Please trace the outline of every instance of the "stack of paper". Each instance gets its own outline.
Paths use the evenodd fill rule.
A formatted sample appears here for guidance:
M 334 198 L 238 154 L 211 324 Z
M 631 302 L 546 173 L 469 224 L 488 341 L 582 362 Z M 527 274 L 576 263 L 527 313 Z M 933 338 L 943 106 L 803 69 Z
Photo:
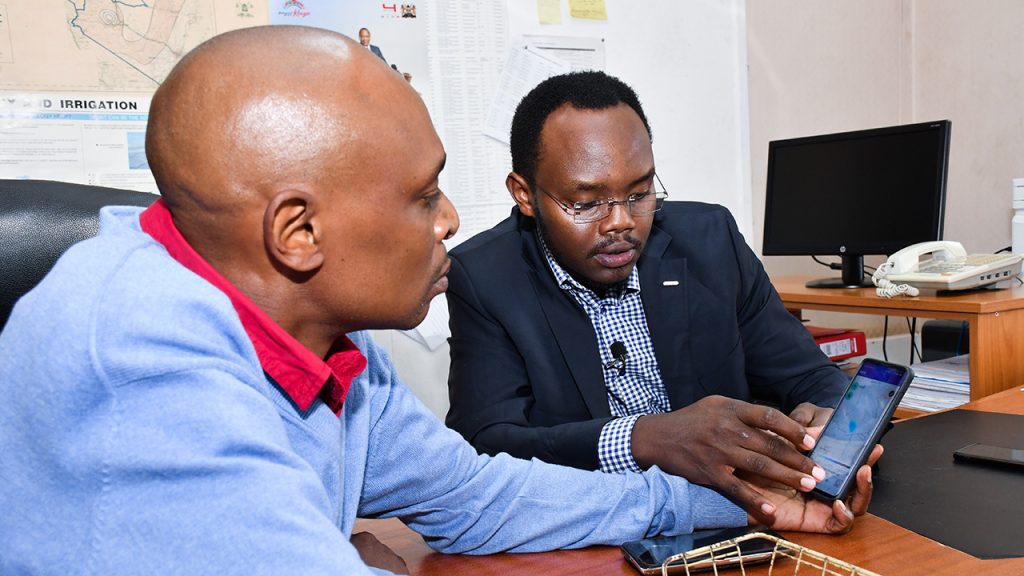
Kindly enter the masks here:
M 929 412 L 956 407 L 969 401 L 969 354 L 912 365 L 915 377 L 902 400 L 899 407 Z

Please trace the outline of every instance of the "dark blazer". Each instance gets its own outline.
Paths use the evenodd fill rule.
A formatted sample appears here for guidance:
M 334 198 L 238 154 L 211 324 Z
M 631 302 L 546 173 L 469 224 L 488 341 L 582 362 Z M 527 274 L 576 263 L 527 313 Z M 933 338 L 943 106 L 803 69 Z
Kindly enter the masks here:
M 370 51 L 378 57 L 386 62 L 386 60 L 383 56 L 381 50 L 375 45 L 370 44 L 369 47 Z
M 602 427 L 611 419 L 596 335 L 585 312 L 557 286 L 536 237 L 533 220 L 514 210 L 509 218 L 453 249 L 448 294 L 451 333 L 450 408 L 446 422 L 483 453 L 505 453 L 588 469 L 598 469 L 597 445 Z M 669 400 L 675 410 L 711 394 L 747 400 L 756 398 L 774 402 L 787 412 L 803 401 L 834 407 L 849 379 L 826 358 L 797 319 L 785 310 L 756 255 L 747 246 L 728 210 L 720 206 L 690 202 L 668 202 L 656 215 L 651 234 L 638 263 L 643 308 Z

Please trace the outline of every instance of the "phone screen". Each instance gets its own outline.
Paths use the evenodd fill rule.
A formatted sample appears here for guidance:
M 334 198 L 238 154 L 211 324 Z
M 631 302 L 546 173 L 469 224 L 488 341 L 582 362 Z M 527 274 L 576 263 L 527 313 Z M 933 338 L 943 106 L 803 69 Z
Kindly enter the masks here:
M 763 527 L 737 527 L 711 530 L 703 530 L 688 534 L 676 536 L 652 538 L 624 543 L 621 547 L 625 555 L 642 571 L 656 569 L 660 571 L 662 563 L 671 556 L 745 535 L 752 532 L 761 532 L 773 535 L 777 533 Z M 774 542 L 764 539 L 754 539 L 741 543 L 740 548 L 745 562 L 763 561 L 769 557 L 774 549 Z M 713 562 L 706 562 L 706 565 L 699 565 L 696 569 L 713 569 Z M 690 571 L 694 570 L 693 564 L 705 564 L 693 559 Z
M 910 369 L 902 366 L 865 359 L 818 440 L 810 456 L 826 473 L 825 479 L 817 484 L 816 492 L 833 499 L 842 497 L 850 485 L 854 472 L 860 467 L 879 436 L 885 421 L 890 418 L 905 389 L 905 385 L 909 380 Z

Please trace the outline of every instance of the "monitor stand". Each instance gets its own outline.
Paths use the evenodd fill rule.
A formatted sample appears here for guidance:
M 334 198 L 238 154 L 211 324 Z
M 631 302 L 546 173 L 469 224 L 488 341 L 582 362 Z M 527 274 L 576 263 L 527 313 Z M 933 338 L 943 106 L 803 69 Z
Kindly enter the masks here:
M 845 254 L 841 256 L 842 262 L 842 278 L 826 278 L 813 280 L 806 282 L 806 287 L 811 288 L 857 288 L 872 287 L 873 283 L 864 276 L 863 255 L 849 255 Z

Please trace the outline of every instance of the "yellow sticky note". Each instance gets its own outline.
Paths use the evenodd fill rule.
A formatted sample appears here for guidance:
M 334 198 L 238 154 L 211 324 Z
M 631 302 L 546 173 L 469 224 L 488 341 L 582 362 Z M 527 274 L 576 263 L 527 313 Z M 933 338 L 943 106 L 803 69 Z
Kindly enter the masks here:
M 579 18 L 601 20 L 607 20 L 607 14 L 604 0 L 569 0 L 570 15 L 575 18 Z
M 538 19 L 540 24 L 561 24 L 561 11 L 560 0 L 537 0 Z

